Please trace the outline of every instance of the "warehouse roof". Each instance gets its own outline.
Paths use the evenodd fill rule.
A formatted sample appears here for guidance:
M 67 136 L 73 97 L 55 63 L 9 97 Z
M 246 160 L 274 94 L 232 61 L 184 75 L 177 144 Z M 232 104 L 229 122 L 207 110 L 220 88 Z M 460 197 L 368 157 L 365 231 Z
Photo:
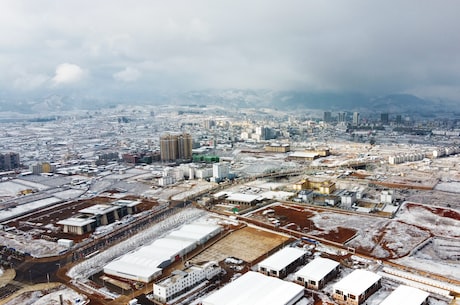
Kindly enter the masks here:
M 96 204 L 96 205 L 83 209 L 78 212 L 82 213 L 96 215 L 102 215 L 118 209 L 119 209 L 119 206 L 115 205 L 105 204 Z
M 372 272 L 365 270 L 361 269 L 357 269 L 350 274 L 343 278 L 338 282 L 334 286 L 334 290 L 340 290 L 346 293 L 348 293 L 356 296 L 360 295 L 381 278 L 381 276 Z
M 400 285 L 397 289 L 392 292 L 380 305 L 398 305 L 402 304 L 409 305 L 418 305 L 423 304 L 430 294 L 420 289 L 404 285 Z
M 279 305 L 292 304 L 304 296 L 304 287 L 294 283 L 281 280 L 277 278 L 266 276 L 257 272 L 249 271 L 240 277 L 204 299 L 201 304 L 206 305 L 263 305 L 267 304 L 274 305 Z
M 263 200 L 263 197 L 259 196 L 261 195 L 257 195 L 238 193 L 230 193 L 226 199 L 228 201 L 234 201 L 239 202 L 250 203 L 259 200 Z
M 169 238 L 165 237 L 167 238 L 161 238 L 154 241 L 151 245 L 153 247 L 157 248 L 161 248 L 172 249 L 176 251 L 181 251 L 192 246 L 196 244 L 196 242 L 191 240 L 184 240 Z
M 299 276 L 313 280 L 318 282 L 322 279 L 339 265 L 339 263 L 333 260 L 325 258 L 320 257 L 316 257 L 315 259 L 298 271 L 296 272 L 296 276 Z
M 278 271 L 284 269 L 288 265 L 295 261 L 307 253 L 303 250 L 298 248 L 289 247 L 285 247 L 259 263 L 259 265 L 269 268 L 269 269 Z
M 195 223 L 191 223 L 193 224 L 189 224 L 182 226 L 179 230 L 179 231 L 190 232 L 198 233 L 202 234 L 202 238 L 208 235 L 217 231 L 219 231 L 222 229 L 221 226 L 217 225 L 209 224 Z
M 82 227 L 92 223 L 96 221 L 94 218 L 82 217 L 73 217 L 65 219 L 64 219 L 57 222 L 57 224 L 62 225 L 72 226 L 77 227 Z

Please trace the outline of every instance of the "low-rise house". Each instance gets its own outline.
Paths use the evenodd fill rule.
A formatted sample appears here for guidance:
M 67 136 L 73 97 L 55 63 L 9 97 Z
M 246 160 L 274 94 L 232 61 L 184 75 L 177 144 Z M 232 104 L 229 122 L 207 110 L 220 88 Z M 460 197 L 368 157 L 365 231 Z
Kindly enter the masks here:
M 372 272 L 365 270 L 357 269 L 342 279 L 333 286 L 333 298 L 338 301 L 344 304 L 354 305 L 358 305 L 363 303 L 364 301 L 381 287 L 381 276 Z
M 264 274 L 275 277 L 282 278 L 286 277 L 289 273 L 294 271 L 296 267 L 297 267 L 305 263 L 307 255 L 307 253 L 302 249 L 291 247 L 285 247 L 264 260 L 258 264 L 258 271 Z
M 312 289 L 319 290 L 323 288 L 327 282 L 336 277 L 339 272 L 340 263 L 330 259 L 318 257 L 312 261 L 295 273 L 295 282 L 303 285 L 308 288 Z

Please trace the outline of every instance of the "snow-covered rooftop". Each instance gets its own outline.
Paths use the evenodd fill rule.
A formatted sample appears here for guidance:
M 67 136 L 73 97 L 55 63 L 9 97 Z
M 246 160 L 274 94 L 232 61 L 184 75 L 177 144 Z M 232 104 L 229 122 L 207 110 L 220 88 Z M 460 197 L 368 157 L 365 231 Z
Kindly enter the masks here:
M 118 209 L 119 207 L 115 205 L 103 204 L 96 204 L 96 205 L 83 209 L 78 212 L 82 213 L 96 215 L 98 215 L 105 214 Z
M 304 287 L 294 283 L 281 280 L 277 278 L 266 276 L 257 272 L 250 271 L 204 299 L 202 302 L 203 305 L 231 305 L 235 304 L 242 305 L 263 305 L 267 304 L 274 305 L 279 305 L 292 304 L 304 296 Z
M 161 238 L 153 242 L 151 246 L 161 248 L 174 249 L 172 250 L 180 251 L 184 249 L 194 245 L 195 243 L 194 241 L 188 240 L 184 240 L 168 238 Z
M 191 249 L 196 245 L 196 241 L 192 239 L 169 238 L 165 237 L 156 240 L 150 244 L 128 253 L 119 258 L 112 261 L 104 266 L 104 273 L 113 274 L 118 276 L 145 281 L 149 281 L 158 274 L 161 273 L 162 264 L 166 262 L 170 262 L 178 256 L 183 254 Z M 201 238 L 222 228 L 220 226 L 211 224 L 204 224 L 196 222 L 183 226 L 180 230 L 185 232 L 189 230 L 196 233 Z
M 250 203 L 256 200 L 260 200 L 263 199 L 260 195 L 256 195 L 239 193 L 230 193 L 226 199 L 226 200 L 231 201 L 243 202 Z
M 183 226 L 178 231 L 189 232 L 204 234 L 203 237 L 216 231 L 216 230 L 220 231 L 222 228 L 218 225 L 200 223 L 194 222 L 196 223 L 187 224 Z
M 79 227 L 85 226 L 92 223 L 96 221 L 94 218 L 75 217 L 71 217 L 63 220 L 58 221 L 57 224 L 62 225 L 74 226 Z
M 402 304 L 407 305 L 419 305 L 423 304 L 430 294 L 426 292 L 417 288 L 412 287 L 404 285 L 400 285 L 397 289 L 392 292 L 380 305 L 398 305 Z
M 299 276 L 313 280 L 318 282 L 322 279 L 339 265 L 339 263 L 333 260 L 325 258 L 320 257 L 316 257 L 316 258 L 298 271 L 296 273 L 296 277 Z
M 365 270 L 361 269 L 357 269 L 342 279 L 334 285 L 334 290 L 340 290 L 346 293 L 352 294 L 353 295 L 358 296 L 368 289 L 368 288 L 381 279 L 381 276 L 372 272 Z
M 269 269 L 278 271 L 283 269 L 290 264 L 304 255 L 305 255 L 305 251 L 301 249 L 297 248 L 289 247 L 285 247 L 259 263 L 259 266 L 263 266 Z

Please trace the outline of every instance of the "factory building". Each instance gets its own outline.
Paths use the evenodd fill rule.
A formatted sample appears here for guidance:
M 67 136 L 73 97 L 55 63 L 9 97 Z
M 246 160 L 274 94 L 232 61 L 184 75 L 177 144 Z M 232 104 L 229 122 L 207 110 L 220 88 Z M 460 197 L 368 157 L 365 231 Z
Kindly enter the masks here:
M 119 200 L 108 204 L 99 204 L 80 210 L 78 214 L 69 218 L 57 222 L 57 224 L 62 225 L 64 233 L 70 233 L 80 235 L 93 231 L 96 227 L 110 224 L 122 218 L 127 215 L 133 214 L 137 212 L 137 206 L 141 201 Z
M 214 236 L 221 232 L 222 227 L 217 225 L 195 222 L 183 226 L 178 230 L 171 232 L 163 238 L 158 239 L 151 243 L 116 259 L 104 266 L 104 273 L 110 275 L 126 279 L 138 281 L 146 283 L 150 282 L 162 274 L 162 269 L 165 268 L 175 261 L 182 259 L 188 253 L 194 249 L 199 245 L 204 243 Z
M 302 180 L 294 184 L 293 187 L 294 190 L 299 191 L 309 189 L 311 189 L 322 194 L 329 195 L 327 194 L 332 194 L 336 189 L 336 187 L 335 182 L 329 180 L 321 181 L 316 181 L 308 179 L 302 179 Z
M 358 305 L 363 303 L 369 297 L 381 287 L 381 276 L 367 270 L 357 269 L 342 279 L 333 286 L 333 298 L 336 300 L 345 304 L 354 305 Z
M 291 151 L 290 150 L 290 144 L 284 143 L 285 144 L 272 143 L 269 145 L 264 146 L 264 150 L 267 152 L 284 153 Z
M 267 276 L 257 272 L 249 271 L 243 275 L 207 297 L 202 301 L 202 305 L 230 305 L 234 304 L 245 305 L 292 305 L 299 301 L 304 295 L 304 287 L 297 284 L 272 277 Z
M 336 277 L 339 272 L 340 264 L 333 260 L 321 257 L 317 257 L 312 261 L 295 273 L 295 282 L 303 285 L 308 288 L 312 289 L 319 290 L 323 288 L 327 282 Z
M 172 272 L 172 275 L 158 282 L 153 284 L 153 293 L 154 299 L 160 302 L 165 303 L 175 298 L 188 291 L 192 288 L 205 281 L 210 280 L 221 272 L 221 267 L 215 262 L 208 262 L 201 265 L 192 265 L 182 270 L 176 270 Z
M 307 253 L 302 249 L 291 247 L 285 247 L 264 260 L 258 264 L 258 271 L 266 275 L 282 278 L 286 277 L 289 273 L 295 270 L 295 268 L 305 263 L 307 255 Z

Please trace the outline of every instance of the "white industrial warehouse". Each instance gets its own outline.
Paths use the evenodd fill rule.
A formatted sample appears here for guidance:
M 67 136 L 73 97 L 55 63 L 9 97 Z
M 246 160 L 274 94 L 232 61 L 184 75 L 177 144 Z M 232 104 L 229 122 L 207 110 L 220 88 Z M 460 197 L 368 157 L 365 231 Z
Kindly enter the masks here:
M 300 284 L 303 284 L 305 287 L 318 290 L 323 288 L 325 284 L 338 274 L 340 265 L 341 264 L 337 262 L 327 258 L 317 257 L 305 266 L 295 273 L 295 281 Z
M 400 285 L 397 289 L 392 292 L 380 305 L 398 305 L 402 304 L 407 305 L 425 305 L 430 294 L 426 292 L 417 288 L 412 287 L 404 285 Z
M 201 305 L 264 305 L 268 304 L 273 305 L 290 305 L 294 304 L 304 296 L 304 287 L 294 283 L 285 281 L 274 277 L 270 277 L 257 272 L 249 271 L 240 277 L 204 299 Z
M 104 273 L 118 277 L 147 283 L 161 275 L 163 268 L 180 259 L 198 246 L 221 232 L 222 228 L 218 225 L 195 222 L 191 224 L 185 225 L 178 230 L 172 232 L 181 232 L 178 237 L 171 233 L 163 238 L 158 239 L 148 245 L 135 250 L 124 255 L 112 261 L 104 267 Z

